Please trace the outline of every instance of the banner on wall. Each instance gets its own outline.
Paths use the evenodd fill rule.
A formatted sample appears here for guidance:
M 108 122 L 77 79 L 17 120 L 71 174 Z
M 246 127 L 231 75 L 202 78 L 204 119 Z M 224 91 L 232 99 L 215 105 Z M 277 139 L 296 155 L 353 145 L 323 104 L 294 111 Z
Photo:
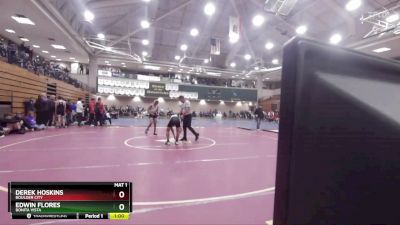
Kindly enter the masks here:
M 98 75 L 100 76 L 104 76 L 111 77 L 112 75 L 111 71 L 103 70 L 98 70 Z
M 140 75 L 138 73 L 137 78 L 138 80 L 149 81 L 160 81 L 160 77 L 154 76 L 152 76 Z
M 211 88 L 209 89 L 208 90 L 208 98 L 206 99 L 215 100 L 220 100 L 221 98 L 221 89 Z
M 150 82 L 149 87 L 150 88 L 146 90 L 146 92 L 145 96 L 148 97 L 169 97 L 169 91 L 166 90 L 166 84 L 162 83 L 154 83 Z

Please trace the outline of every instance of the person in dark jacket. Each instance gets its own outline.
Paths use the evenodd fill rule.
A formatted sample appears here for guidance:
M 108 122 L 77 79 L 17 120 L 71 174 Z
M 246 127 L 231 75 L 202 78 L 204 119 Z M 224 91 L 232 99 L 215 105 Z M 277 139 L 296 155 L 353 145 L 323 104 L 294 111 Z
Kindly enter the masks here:
M 53 95 L 51 95 L 49 100 L 47 101 L 48 107 L 47 116 L 48 120 L 48 124 L 46 124 L 50 127 L 56 126 L 54 125 L 55 119 L 54 121 L 55 113 L 55 96 Z
M 36 117 L 37 124 L 47 124 L 48 117 L 47 115 L 48 111 L 47 98 L 45 94 L 43 93 L 39 95 L 38 98 L 35 103 L 36 115 L 37 119 Z
M 97 102 L 95 104 L 95 126 L 97 126 L 99 122 L 100 126 L 103 126 L 104 122 L 105 108 L 103 103 L 100 97 L 99 97 Z
M 255 114 L 255 118 L 257 126 L 257 130 L 260 130 L 261 121 L 264 119 L 264 113 L 260 105 L 258 105 L 254 113 Z
M 25 115 L 26 115 L 30 112 L 33 111 L 34 113 L 35 109 L 35 102 L 34 98 L 30 98 L 30 99 L 24 102 Z

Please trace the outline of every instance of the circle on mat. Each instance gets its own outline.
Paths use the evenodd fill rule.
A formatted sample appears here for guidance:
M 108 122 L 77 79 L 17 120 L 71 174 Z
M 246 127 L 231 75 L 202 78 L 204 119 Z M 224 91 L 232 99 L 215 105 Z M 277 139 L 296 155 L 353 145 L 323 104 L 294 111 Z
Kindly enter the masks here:
M 215 145 L 216 141 L 210 138 L 204 137 L 200 137 L 201 141 L 197 142 L 180 142 L 179 145 L 175 145 L 174 142 L 171 142 L 171 145 L 164 145 L 166 139 L 152 139 L 147 136 L 141 136 L 137 137 L 133 137 L 128 139 L 123 142 L 128 147 L 143 150 L 155 151 L 178 150 L 203 150 L 208 149 Z

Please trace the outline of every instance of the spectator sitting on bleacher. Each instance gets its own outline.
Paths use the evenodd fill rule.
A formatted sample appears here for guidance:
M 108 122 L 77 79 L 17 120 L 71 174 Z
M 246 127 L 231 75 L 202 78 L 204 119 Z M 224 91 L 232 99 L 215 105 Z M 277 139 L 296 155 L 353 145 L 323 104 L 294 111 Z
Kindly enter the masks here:
M 10 114 L 5 114 L 3 119 L 0 119 L 0 126 L 4 129 L 2 129 L 6 134 L 15 133 L 23 134 L 25 133 L 25 129 L 22 128 L 23 122 L 22 120 Z
M 41 130 L 45 129 L 45 125 L 43 124 L 38 125 L 36 122 L 33 111 L 29 111 L 27 116 L 25 116 L 24 120 L 24 124 L 28 129 L 33 130 Z

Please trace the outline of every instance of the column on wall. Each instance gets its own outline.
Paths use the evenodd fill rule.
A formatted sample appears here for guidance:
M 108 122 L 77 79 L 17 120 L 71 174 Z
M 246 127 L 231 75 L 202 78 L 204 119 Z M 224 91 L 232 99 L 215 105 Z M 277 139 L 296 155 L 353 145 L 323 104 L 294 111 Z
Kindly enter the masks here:
M 257 74 L 256 76 L 256 80 L 257 96 L 257 101 L 259 101 L 261 97 L 264 97 L 262 96 L 263 92 L 263 78 L 262 74 Z
M 90 56 L 89 59 L 89 74 L 88 85 L 90 89 L 90 92 L 95 93 L 97 92 L 97 85 L 98 67 L 98 61 L 97 57 L 93 56 Z

